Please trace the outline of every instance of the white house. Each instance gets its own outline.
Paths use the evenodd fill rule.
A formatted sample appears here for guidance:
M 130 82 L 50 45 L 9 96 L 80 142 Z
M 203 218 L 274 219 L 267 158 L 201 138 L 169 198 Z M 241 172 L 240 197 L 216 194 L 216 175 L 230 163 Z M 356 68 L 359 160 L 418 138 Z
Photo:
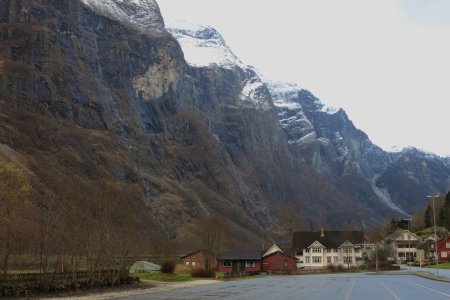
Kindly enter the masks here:
M 387 237 L 385 239 L 385 244 L 391 247 L 393 251 L 394 260 L 401 262 L 409 260 L 413 261 L 417 259 L 418 246 L 420 242 L 420 238 L 415 234 L 407 230 L 401 229 L 396 231 Z
M 347 267 L 356 267 L 363 263 L 363 259 L 362 246 L 364 242 L 364 233 L 361 231 L 321 231 L 315 232 L 294 232 L 292 245 L 298 262 L 296 267 L 309 269 L 318 268 L 325 268 L 330 265 Z

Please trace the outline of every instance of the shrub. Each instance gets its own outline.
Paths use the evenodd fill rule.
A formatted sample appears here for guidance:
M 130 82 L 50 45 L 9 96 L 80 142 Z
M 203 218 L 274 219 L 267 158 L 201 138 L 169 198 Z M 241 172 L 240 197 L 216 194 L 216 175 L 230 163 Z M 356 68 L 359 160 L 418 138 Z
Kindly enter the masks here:
M 173 261 L 164 261 L 161 265 L 161 272 L 164 273 L 168 273 L 172 274 L 174 272 L 176 265 L 177 264 Z
M 191 275 L 192 277 L 209 278 L 215 277 L 215 270 L 209 269 L 210 270 L 206 270 L 202 268 L 196 268 L 191 271 Z

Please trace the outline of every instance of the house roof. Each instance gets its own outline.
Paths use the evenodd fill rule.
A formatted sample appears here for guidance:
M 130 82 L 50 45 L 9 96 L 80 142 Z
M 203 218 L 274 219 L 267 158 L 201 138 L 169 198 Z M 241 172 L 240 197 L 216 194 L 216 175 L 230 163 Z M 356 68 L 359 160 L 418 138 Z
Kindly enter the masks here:
M 277 252 L 279 251 L 284 252 L 277 244 L 273 244 L 269 249 L 263 250 L 261 253 L 263 254 L 260 256 L 264 257 L 271 254 L 272 253 Z
M 249 250 L 229 250 L 227 251 L 222 251 L 218 253 L 217 258 L 219 260 L 261 260 L 261 254 L 259 251 Z
M 196 250 L 198 251 L 195 251 L 180 257 L 180 259 L 184 259 L 192 255 L 202 252 L 201 250 Z
M 396 240 L 405 240 L 398 237 L 402 236 L 405 233 L 409 234 L 414 237 L 418 240 L 420 240 L 420 238 L 415 234 L 405 229 L 399 229 L 401 230 L 396 230 L 396 231 L 385 238 L 385 240 L 391 241 Z
M 341 246 L 344 242 L 348 241 L 354 244 L 362 244 L 364 240 L 364 235 L 363 231 L 323 231 L 323 237 L 321 231 L 314 232 L 308 231 L 293 232 L 293 242 L 292 244 L 294 249 L 303 249 L 307 248 L 311 245 L 316 241 L 320 243 L 327 248 L 337 248 Z
M 262 258 L 263 260 L 274 255 L 279 254 L 280 254 L 287 257 L 291 258 L 295 260 L 297 260 L 296 258 L 290 255 L 289 255 L 282 251 L 276 251 L 274 252 L 273 252 L 269 254 L 266 255 Z

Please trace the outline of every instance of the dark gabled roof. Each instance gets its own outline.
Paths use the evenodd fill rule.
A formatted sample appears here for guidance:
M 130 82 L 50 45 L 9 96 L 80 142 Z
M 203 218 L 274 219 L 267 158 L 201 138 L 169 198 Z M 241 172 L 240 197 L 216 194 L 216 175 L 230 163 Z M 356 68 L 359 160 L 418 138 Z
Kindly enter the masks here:
M 222 251 L 218 253 L 217 258 L 219 260 L 261 260 L 261 255 L 259 251 L 249 250 L 229 250 L 227 251 Z
M 199 250 L 196 250 L 198 251 L 195 251 L 180 257 L 180 259 L 184 259 L 192 255 L 196 254 L 203 251 Z
M 313 232 L 300 231 L 293 233 L 293 240 L 292 244 L 294 249 L 303 249 L 307 248 L 316 241 L 320 243 L 325 247 L 329 249 L 332 248 L 336 249 L 342 245 L 347 240 L 353 244 L 362 244 L 364 240 L 364 235 L 363 231 L 323 231 L 324 235 L 325 236 L 321 237 L 321 231 Z

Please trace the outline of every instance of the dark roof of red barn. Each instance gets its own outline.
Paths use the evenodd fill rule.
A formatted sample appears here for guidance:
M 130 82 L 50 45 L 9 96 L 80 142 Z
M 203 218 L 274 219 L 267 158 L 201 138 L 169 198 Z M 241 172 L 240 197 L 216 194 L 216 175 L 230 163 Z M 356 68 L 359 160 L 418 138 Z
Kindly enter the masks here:
M 196 250 L 198 251 L 195 251 L 180 257 L 180 259 L 183 259 L 195 254 L 202 252 L 201 250 Z
M 249 250 L 228 250 L 226 251 L 222 251 L 218 253 L 217 258 L 219 260 L 261 260 L 261 255 L 259 251 Z
M 364 240 L 364 231 L 324 231 L 323 238 L 321 235 L 322 231 L 312 232 L 301 231 L 293 233 L 293 239 L 292 244 L 294 249 L 307 249 L 310 245 L 316 241 L 320 242 L 324 247 L 329 248 L 337 248 L 343 244 L 347 240 L 353 244 L 362 244 Z

